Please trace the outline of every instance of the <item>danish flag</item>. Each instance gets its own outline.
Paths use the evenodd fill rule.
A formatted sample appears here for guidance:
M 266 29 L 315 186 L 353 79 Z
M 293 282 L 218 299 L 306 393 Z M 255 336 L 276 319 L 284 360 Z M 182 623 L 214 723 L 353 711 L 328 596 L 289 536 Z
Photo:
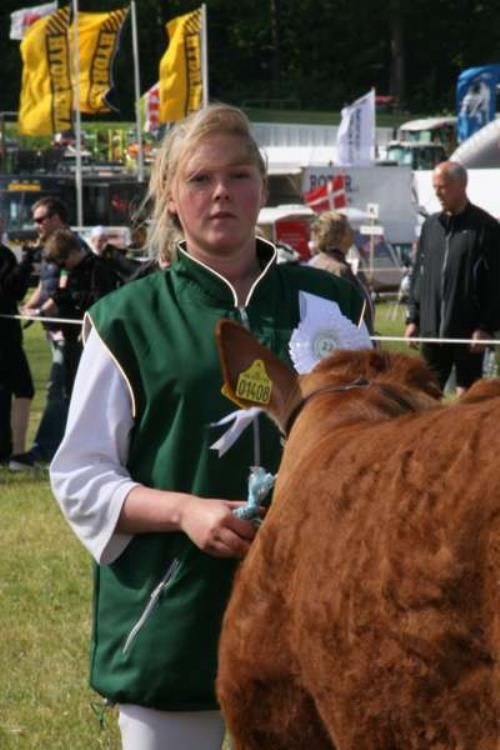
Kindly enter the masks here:
M 311 190 L 304 194 L 305 203 L 317 213 L 334 209 L 344 208 L 347 204 L 344 175 L 338 174 L 327 180 L 325 184 Z

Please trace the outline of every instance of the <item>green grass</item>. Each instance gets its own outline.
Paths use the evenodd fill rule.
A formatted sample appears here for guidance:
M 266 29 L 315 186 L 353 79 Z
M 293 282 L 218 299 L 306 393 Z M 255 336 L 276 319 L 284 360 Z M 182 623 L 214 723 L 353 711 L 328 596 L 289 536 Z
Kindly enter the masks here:
M 404 334 L 406 310 L 405 305 L 390 301 L 376 304 L 375 324 L 376 334 L 382 336 L 391 336 L 400 337 Z M 413 354 L 416 353 L 416 349 L 410 349 L 405 342 L 382 342 L 383 348 L 392 351 L 396 351 Z
M 45 401 L 45 384 L 47 379 L 50 363 L 50 352 L 41 326 L 37 324 L 32 324 L 24 331 L 24 340 L 25 346 L 29 359 L 35 386 L 35 397 L 32 404 L 30 416 L 30 423 L 28 437 L 28 445 L 30 445 L 40 419 L 43 409 Z
M 102 729 L 92 706 L 101 700 L 87 686 L 91 593 L 91 563 L 89 557 L 70 530 L 51 495 L 47 474 L 42 471 L 33 477 L 24 474 L 10 475 L 5 468 L 0 471 L 0 502 L 2 517 L 2 542 L 0 549 L 0 750 L 41 750 L 118 750 L 120 743 L 113 712 L 108 709 Z M 30 425 L 30 438 L 34 434 L 44 402 L 44 385 L 49 364 L 48 349 L 40 326 L 35 324 L 26 329 L 25 342 L 37 389 Z M 403 329 L 404 309 L 390 304 L 378 304 L 377 309 L 377 330 L 384 334 L 400 335 Z M 389 346 L 407 350 L 405 344 Z
M 0 750 L 46 748 L 52 750 L 118 750 L 120 745 L 114 719 L 109 709 L 102 730 L 92 706 L 101 700 L 87 686 L 88 639 L 90 630 L 91 574 L 90 558 L 68 527 L 51 494 L 47 472 L 41 471 L 34 476 L 26 474 L 10 474 L 4 467 L 0 472 L 0 503 L 2 518 L 2 543 L 0 547 L 0 686 Z M 49 365 L 49 352 L 41 327 L 36 323 L 25 331 L 25 344 L 35 381 L 36 391 L 30 421 L 28 445 L 39 421 L 45 398 L 45 382 Z
M 52 498 L 46 477 L 41 475 L 34 479 L 19 475 L 13 477 L 4 475 L 1 489 L 2 521 L 2 544 L 0 554 L 0 571 L 2 610 L 1 614 L 0 671 L 2 675 L 2 688 L 0 692 L 0 748 L 17 748 L 86 749 L 119 747 L 116 729 L 110 717 L 102 731 L 90 705 L 98 699 L 87 687 L 87 645 L 90 622 L 90 559 L 72 534 Z

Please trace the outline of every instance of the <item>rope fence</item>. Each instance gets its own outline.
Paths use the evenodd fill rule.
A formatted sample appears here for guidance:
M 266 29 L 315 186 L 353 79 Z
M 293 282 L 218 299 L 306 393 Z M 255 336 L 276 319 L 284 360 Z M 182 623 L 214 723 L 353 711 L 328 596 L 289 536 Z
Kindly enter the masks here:
M 497 373 L 497 365 L 499 354 L 497 348 L 500 344 L 500 339 L 483 339 L 479 340 L 442 338 L 418 337 L 408 338 L 404 336 L 382 335 L 373 335 L 369 337 L 373 342 L 403 344 L 410 346 L 428 343 L 434 343 L 448 345 L 463 345 L 478 344 L 486 347 L 484 377 L 494 377 Z M 0 314 L 0 319 L 13 319 L 24 321 L 28 325 L 38 322 L 43 324 L 50 323 L 81 326 L 83 321 L 79 320 L 54 317 L 22 314 L 14 315 Z M 36 390 L 43 389 L 46 384 L 45 377 L 40 378 L 32 370 L 32 376 Z M 493 358 L 488 361 L 488 357 Z
M 415 337 L 376 335 L 371 335 L 370 340 L 380 342 L 395 342 L 411 344 L 424 343 L 432 343 L 458 345 L 467 345 L 471 344 L 489 346 L 500 346 L 500 339 L 469 339 L 447 338 L 425 337 Z M 23 320 L 44 323 L 56 323 L 82 325 L 83 320 L 71 319 L 56 317 L 25 315 L 14 315 L 0 314 L 0 318 Z
M 48 323 L 58 323 L 69 324 L 82 325 L 83 320 L 77 319 L 67 319 L 59 317 L 53 317 L 37 315 L 14 315 L 0 314 L 0 318 L 7 319 L 11 319 L 24 320 L 33 322 Z
M 409 338 L 404 336 L 381 336 L 373 335 L 369 337 L 374 341 L 389 342 L 401 342 L 409 344 L 418 343 L 459 344 L 476 344 L 488 346 L 495 346 L 500 345 L 500 339 L 469 339 L 447 338 L 417 337 L 413 337 Z

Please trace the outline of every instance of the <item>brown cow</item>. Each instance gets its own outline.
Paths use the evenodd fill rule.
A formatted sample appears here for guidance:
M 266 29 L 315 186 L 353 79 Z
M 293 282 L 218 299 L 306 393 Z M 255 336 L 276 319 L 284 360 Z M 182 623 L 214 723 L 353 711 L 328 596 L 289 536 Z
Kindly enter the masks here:
M 220 702 L 237 750 L 498 750 L 500 746 L 500 382 L 477 386 L 457 405 L 440 406 L 435 382 L 419 358 L 374 351 L 339 352 L 318 365 L 311 374 L 298 377 L 243 329 L 225 320 L 217 331 L 227 386 L 234 397 L 239 374 L 260 358 L 273 384 L 268 411 L 288 435 L 271 508 L 238 575 L 223 625 L 217 686 Z

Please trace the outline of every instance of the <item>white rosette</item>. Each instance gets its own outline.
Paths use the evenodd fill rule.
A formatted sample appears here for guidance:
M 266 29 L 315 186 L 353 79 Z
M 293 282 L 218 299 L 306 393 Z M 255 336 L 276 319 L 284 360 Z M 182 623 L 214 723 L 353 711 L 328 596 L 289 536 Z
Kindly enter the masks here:
M 300 291 L 299 296 L 299 302 L 301 321 L 292 334 L 289 344 L 290 355 L 296 370 L 300 374 L 308 373 L 324 358 L 330 355 L 337 349 L 360 349 L 373 348 L 366 326 L 363 322 L 359 327 L 353 324 L 347 317 L 343 315 L 337 303 L 309 293 Z

